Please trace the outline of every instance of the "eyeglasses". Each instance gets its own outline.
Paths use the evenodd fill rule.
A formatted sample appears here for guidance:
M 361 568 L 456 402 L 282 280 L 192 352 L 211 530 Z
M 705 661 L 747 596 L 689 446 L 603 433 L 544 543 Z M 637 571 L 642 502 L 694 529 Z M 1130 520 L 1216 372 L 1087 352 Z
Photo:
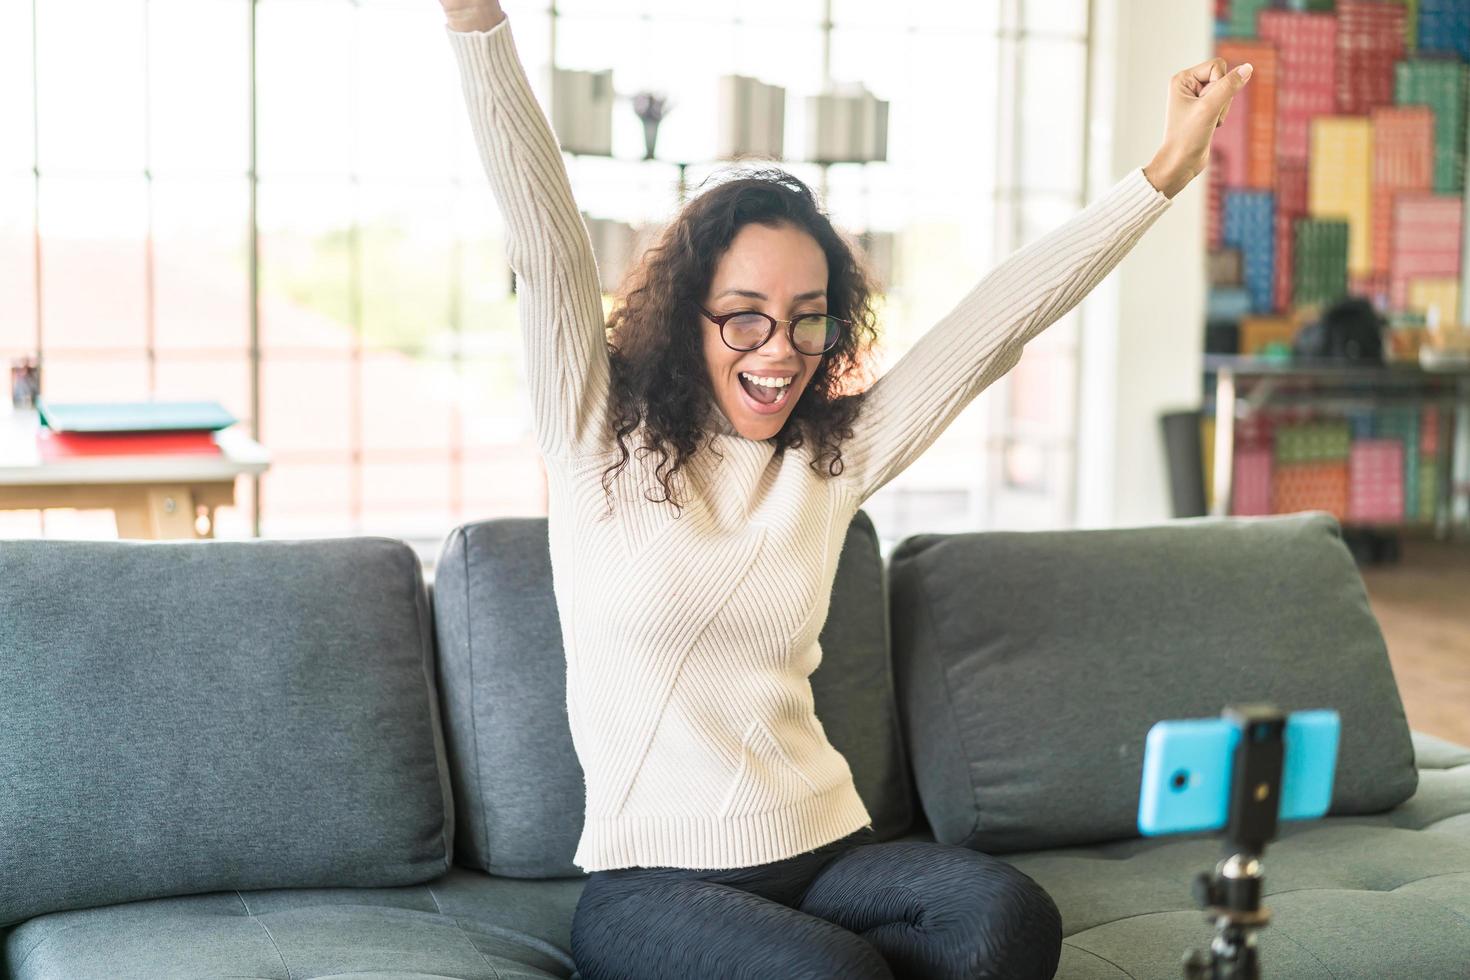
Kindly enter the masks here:
M 850 325 L 852 321 L 824 314 L 812 313 L 801 314 L 789 320 L 779 320 L 759 311 L 745 310 L 717 315 L 701 308 L 704 315 L 719 326 L 722 340 L 732 350 L 743 352 L 758 349 L 769 340 L 780 323 L 788 323 L 788 335 L 793 347 L 804 355 L 820 355 L 832 349 L 838 342 L 843 328 Z

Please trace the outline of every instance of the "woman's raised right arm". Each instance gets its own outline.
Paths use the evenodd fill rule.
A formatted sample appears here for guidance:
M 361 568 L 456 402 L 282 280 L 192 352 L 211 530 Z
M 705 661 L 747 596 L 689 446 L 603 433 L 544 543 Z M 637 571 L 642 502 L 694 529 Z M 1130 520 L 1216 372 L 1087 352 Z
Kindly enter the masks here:
M 462 86 L 479 154 L 507 227 L 506 258 L 518 277 L 518 310 L 537 445 L 546 456 L 570 457 L 604 449 L 609 388 L 609 365 L 599 276 L 585 223 L 574 200 L 558 141 L 531 87 L 514 45 L 509 21 L 496 2 L 481 0 L 441 0 L 446 16 L 446 31 L 458 62 Z

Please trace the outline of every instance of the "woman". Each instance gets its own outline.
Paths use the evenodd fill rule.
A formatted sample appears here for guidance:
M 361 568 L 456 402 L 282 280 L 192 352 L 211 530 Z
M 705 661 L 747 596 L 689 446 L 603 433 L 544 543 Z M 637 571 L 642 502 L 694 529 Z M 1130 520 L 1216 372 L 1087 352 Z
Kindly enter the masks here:
M 1013 866 L 967 848 L 931 842 L 877 841 L 845 760 L 829 743 L 813 710 L 810 680 L 845 530 L 862 503 L 927 448 L 974 395 L 1015 365 L 1026 342 L 1078 302 L 1119 260 L 1204 164 L 1213 130 L 1249 73 L 1214 59 L 1173 77 L 1161 150 L 1077 216 L 992 271 L 879 380 L 861 392 L 853 382 L 874 337 L 869 280 L 802 182 L 776 169 L 724 182 L 689 202 L 640 261 L 605 320 L 594 259 L 554 135 L 528 84 L 498 0 L 441 0 L 481 159 L 506 221 L 508 261 L 519 277 L 519 307 L 535 433 L 548 470 L 550 554 L 566 653 L 568 722 L 587 785 L 584 827 L 573 861 L 590 874 L 573 918 L 571 948 L 583 980 L 729 978 L 1051 978 L 1060 959 L 1060 915 L 1048 894 Z

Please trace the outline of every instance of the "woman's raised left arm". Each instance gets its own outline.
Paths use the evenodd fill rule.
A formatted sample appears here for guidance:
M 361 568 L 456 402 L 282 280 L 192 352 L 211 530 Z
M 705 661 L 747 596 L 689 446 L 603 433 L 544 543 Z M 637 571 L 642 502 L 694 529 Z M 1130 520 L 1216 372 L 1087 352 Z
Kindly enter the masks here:
M 985 277 L 914 344 L 864 395 L 865 403 L 854 425 L 855 435 L 842 444 L 843 474 L 859 505 L 925 451 L 974 397 L 1017 364 L 1026 343 L 1076 305 L 1124 256 L 1169 205 L 1173 195 L 1203 170 L 1213 131 L 1223 119 L 1231 99 L 1250 76 L 1249 64 L 1230 72 L 1219 57 L 1178 73 L 1171 80 L 1164 141 L 1149 165 L 1131 170 L 1102 196 L 1060 226 L 1014 253 Z

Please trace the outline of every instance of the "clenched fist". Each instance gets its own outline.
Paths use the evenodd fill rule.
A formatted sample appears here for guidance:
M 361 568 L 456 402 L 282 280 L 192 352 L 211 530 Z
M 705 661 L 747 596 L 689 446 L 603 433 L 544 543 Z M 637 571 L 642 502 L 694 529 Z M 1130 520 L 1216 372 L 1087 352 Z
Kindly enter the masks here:
M 1213 133 L 1224 119 L 1235 95 L 1246 85 L 1253 68 L 1248 62 L 1228 71 L 1224 58 L 1217 57 L 1175 74 L 1170 80 L 1163 141 L 1153 159 L 1144 169 L 1149 180 L 1168 197 L 1172 197 L 1205 168 Z

